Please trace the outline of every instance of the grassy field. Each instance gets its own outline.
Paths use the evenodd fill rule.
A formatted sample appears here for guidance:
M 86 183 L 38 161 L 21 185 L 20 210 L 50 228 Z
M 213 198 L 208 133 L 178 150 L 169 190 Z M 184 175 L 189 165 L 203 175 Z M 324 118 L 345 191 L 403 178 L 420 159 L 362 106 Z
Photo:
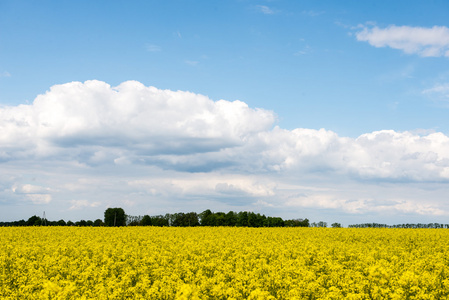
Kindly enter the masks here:
M 449 229 L 374 229 L 322 228 L 241 228 L 217 227 L 213 228 L 133 227 L 114 228 L 100 227 L 1 227 L 0 232 L 0 298 L 5 299 L 447 299 L 449 294 Z

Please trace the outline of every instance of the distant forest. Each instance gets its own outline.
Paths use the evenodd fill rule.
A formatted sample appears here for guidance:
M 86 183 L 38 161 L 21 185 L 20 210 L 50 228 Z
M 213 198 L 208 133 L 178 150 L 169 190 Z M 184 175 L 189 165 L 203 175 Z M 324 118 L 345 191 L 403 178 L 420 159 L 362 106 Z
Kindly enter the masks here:
M 9 226 L 92 226 L 96 227 L 103 226 L 111 227 L 116 226 L 163 226 L 184 227 L 207 226 L 256 227 L 328 227 L 327 221 L 314 222 L 310 223 L 308 219 L 292 219 L 284 220 L 279 217 L 267 217 L 258 213 L 245 211 L 237 212 L 229 211 L 228 213 L 220 212 L 213 212 L 208 209 L 199 214 L 195 212 L 170 214 L 150 216 L 149 215 L 137 216 L 127 215 L 122 208 L 107 208 L 104 214 L 104 219 L 88 220 L 82 220 L 74 222 L 61 220 L 55 221 L 50 221 L 45 218 L 34 215 L 27 220 L 23 220 L 8 222 L 0 222 L 0 227 Z M 441 228 L 449 229 L 449 224 L 431 223 L 425 224 L 421 223 L 415 224 L 402 224 L 390 225 L 379 223 L 348 224 L 348 228 L 406 228 L 417 229 L 422 228 L 443 229 Z M 342 227 L 340 223 L 332 223 L 330 227 L 337 228 Z
M 108 208 L 105 212 L 104 219 L 88 220 L 82 220 L 74 222 L 61 220 L 55 221 L 50 221 L 45 218 L 34 215 L 27 220 L 23 220 L 8 222 L 0 222 L 0 226 L 167 226 L 182 227 L 205 226 L 227 226 L 250 227 L 327 227 L 327 222 L 309 223 L 309 219 L 294 219 L 284 220 L 279 217 L 267 217 L 258 213 L 244 211 L 238 212 L 229 211 L 228 213 L 220 212 L 213 212 L 208 209 L 199 214 L 195 212 L 170 214 L 151 216 L 147 215 L 141 216 L 136 216 L 126 215 L 122 208 Z
M 423 223 L 413 224 L 408 223 L 406 224 L 401 224 L 391 225 L 375 223 L 364 223 L 362 224 L 357 224 L 349 225 L 348 228 L 410 228 L 414 229 L 425 228 L 437 229 L 444 228 L 448 229 L 449 228 L 449 224 L 432 223 L 424 224 Z

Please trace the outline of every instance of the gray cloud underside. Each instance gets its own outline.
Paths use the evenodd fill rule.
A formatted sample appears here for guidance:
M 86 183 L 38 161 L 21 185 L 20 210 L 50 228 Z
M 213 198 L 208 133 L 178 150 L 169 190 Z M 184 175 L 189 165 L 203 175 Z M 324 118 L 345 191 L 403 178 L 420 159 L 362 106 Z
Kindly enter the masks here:
M 364 134 L 356 138 L 341 137 L 332 131 L 305 129 L 286 130 L 273 126 L 276 118 L 272 111 L 249 108 L 244 102 L 213 101 L 205 96 L 187 92 L 161 90 L 132 81 L 126 82 L 114 88 L 101 81 L 88 81 L 84 83 L 76 82 L 54 86 L 45 95 L 38 95 L 33 104 L 0 108 L 0 158 L 4 161 L 23 159 L 73 160 L 88 164 L 154 164 L 163 168 L 188 170 L 189 166 L 196 168 L 202 165 L 205 169 L 232 168 L 247 172 L 279 172 L 302 173 L 327 171 L 365 178 L 403 178 L 420 181 L 449 179 L 449 138 L 441 132 L 419 135 L 410 132 L 380 131 Z

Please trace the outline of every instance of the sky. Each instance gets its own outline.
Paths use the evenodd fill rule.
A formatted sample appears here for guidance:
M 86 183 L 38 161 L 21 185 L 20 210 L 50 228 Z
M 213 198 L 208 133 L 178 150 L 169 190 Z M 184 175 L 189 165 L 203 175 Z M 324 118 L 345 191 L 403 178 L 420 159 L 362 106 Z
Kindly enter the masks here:
M 373 222 L 391 224 L 449 222 L 449 1 L 305 1 L 269 0 L 189 1 L 32 1 L 0 0 L 0 221 L 14 221 L 45 213 L 49 220 L 100 220 L 108 207 L 122 207 L 128 215 L 156 215 L 175 212 L 230 211 L 250 211 L 286 219 L 307 218 L 312 222 L 338 222 L 344 225 Z

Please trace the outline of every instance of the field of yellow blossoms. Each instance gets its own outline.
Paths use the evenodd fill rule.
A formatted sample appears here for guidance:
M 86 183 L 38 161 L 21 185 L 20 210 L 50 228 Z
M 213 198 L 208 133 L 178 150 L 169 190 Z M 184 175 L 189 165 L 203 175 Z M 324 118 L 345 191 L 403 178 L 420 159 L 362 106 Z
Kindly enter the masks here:
M 449 230 L 439 229 L 363 229 L 333 228 L 261 228 L 199 227 L 195 228 L 153 227 L 1 227 L 0 232 L 0 299 L 7 299 L 449 299 Z

